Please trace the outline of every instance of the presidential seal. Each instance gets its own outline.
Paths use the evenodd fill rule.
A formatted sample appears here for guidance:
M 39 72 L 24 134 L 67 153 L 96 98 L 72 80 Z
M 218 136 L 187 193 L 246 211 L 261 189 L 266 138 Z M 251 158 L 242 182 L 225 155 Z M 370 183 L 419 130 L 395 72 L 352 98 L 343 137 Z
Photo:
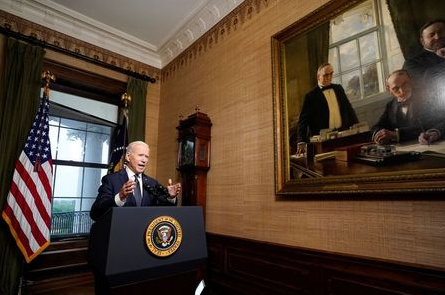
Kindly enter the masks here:
M 177 220 L 172 217 L 168 216 L 160 216 L 155 219 L 148 225 L 145 238 L 147 247 L 152 254 L 159 257 L 166 257 L 171 255 L 176 252 L 180 245 L 182 240 L 182 230 L 180 225 Z

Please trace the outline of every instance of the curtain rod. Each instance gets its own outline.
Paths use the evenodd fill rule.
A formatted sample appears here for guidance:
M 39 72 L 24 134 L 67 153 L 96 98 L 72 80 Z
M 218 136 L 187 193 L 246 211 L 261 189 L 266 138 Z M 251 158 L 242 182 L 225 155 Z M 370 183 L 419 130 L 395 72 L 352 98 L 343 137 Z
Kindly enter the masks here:
M 152 83 L 156 83 L 156 79 L 148 76 L 147 75 L 143 75 L 133 71 L 124 69 L 101 61 L 69 50 L 64 48 L 59 47 L 37 39 L 33 37 L 24 35 L 20 33 L 12 31 L 0 26 L 0 33 L 9 37 L 13 37 L 19 40 L 23 41 L 46 48 L 83 60 L 113 70 L 117 72 L 123 73 L 136 78 Z

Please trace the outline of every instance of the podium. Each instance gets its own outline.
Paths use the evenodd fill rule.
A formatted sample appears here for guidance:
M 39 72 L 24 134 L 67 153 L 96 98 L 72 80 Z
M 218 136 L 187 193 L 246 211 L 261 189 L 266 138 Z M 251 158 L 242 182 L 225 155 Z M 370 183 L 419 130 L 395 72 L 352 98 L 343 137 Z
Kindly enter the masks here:
M 186 207 L 113 207 L 91 226 L 88 256 L 89 262 L 96 274 L 103 276 L 111 288 L 165 277 L 196 270 L 207 260 L 207 250 L 202 208 L 193 206 Z M 178 225 L 177 239 L 180 235 L 180 244 L 165 252 L 157 253 L 149 248 L 150 232 L 156 235 L 156 228 L 150 228 L 161 218 L 173 219 Z

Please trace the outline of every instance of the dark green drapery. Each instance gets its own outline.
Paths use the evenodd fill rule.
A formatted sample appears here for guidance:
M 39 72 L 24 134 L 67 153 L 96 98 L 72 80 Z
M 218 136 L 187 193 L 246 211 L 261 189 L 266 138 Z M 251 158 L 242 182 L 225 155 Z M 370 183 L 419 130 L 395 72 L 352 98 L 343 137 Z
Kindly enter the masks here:
M 148 82 L 133 77 L 129 77 L 127 88 L 127 92 L 131 97 L 131 103 L 128 109 L 129 110 L 128 119 L 129 117 L 128 130 L 128 138 L 129 142 L 136 141 L 136 140 L 145 141 L 145 133 L 146 111 L 146 102 L 147 88 Z
M 315 29 L 311 31 L 307 34 L 307 46 L 308 54 L 309 70 L 311 74 L 311 87 L 317 86 L 317 80 L 316 76 L 319 66 L 324 63 L 328 62 L 329 46 L 329 33 L 330 23 L 326 22 Z
M 388 6 L 398 40 L 400 44 L 403 55 L 407 59 L 411 58 L 417 54 L 423 49 L 419 40 L 420 36 L 420 28 L 426 23 L 432 20 L 439 19 L 445 19 L 445 1 L 441 0 L 387 0 Z
M 0 154 L 3 155 L 0 167 L 0 211 L 3 211 L 9 190 L 16 161 L 24 145 L 40 101 L 39 95 L 41 85 L 40 78 L 44 53 L 43 48 L 22 43 L 12 38 L 6 38 L 5 43 L 5 54 L 4 71 L 2 75 L 0 99 Z M 1 218 L 0 223 L 0 294 L 17 294 L 18 285 L 24 259 L 9 231 L 7 224 Z
M 288 121 L 290 141 L 291 146 L 296 146 L 297 126 L 298 119 L 303 103 L 305 95 L 313 88 L 317 85 L 317 70 L 320 65 L 328 61 L 329 49 L 329 21 L 304 34 L 295 37 L 286 42 L 284 46 L 284 58 L 283 63 L 286 82 L 285 85 L 285 91 L 287 98 L 286 103 L 289 117 Z

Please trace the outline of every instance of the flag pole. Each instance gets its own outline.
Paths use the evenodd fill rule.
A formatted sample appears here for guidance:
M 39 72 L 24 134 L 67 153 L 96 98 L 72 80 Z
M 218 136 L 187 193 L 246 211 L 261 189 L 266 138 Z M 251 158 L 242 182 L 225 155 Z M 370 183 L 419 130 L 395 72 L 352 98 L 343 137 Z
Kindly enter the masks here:
M 124 104 L 123 117 L 124 115 L 127 123 L 127 127 L 130 123 L 128 117 L 128 112 L 129 112 L 128 108 L 131 103 L 132 99 L 130 95 L 126 93 L 123 93 L 121 97 L 121 102 L 122 100 Z M 125 142 L 125 140 L 127 137 L 127 129 L 124 130 L 124 145 L 125 147 L 128 146 L 128 142 Z M 126 152 L 122 153 L 122 163 L 125 163 L 125 153 Z
M 55 82 L 56 78 L 55 76 L 52 72 L 48 71 L 43 71 L 41 74 L 41 79 L 45 81 L 44 90 L 46 99 L 50 99 L 49 98 L 50 87 L 49 86 L 51 81 Z M 27 286 L 26 273 L 26 266 L 25 259 L 22 259 L 22 263 L 21 274 L 19 281 L 18 291 L 18 295 L 24 294 L 28 291 L 24 290 Z M 34 169 L 38 169 L 39 163 L 39 159 L 37 159 L 36 162 Z

